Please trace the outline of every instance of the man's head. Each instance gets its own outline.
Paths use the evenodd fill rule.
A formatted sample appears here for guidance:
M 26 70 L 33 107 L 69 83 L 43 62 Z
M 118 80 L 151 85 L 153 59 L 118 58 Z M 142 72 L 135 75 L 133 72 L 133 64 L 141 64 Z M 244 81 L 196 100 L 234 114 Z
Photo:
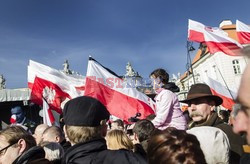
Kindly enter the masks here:
M 110 114 L 106 108 L 101 102 L 94 98 L 86 96 L 82 96 L 73 99 L 67 102 L 64 107 L 63 113 L 65 125 L 64 130 L 71 143 L 72 144 L 76 144 L 80 142 L 85 142 L 91 140 L 95 138 L 99 138 L 106 135 L 107 125 L 106 127 L 106 122 L 109 118 Z
M 35 138 L 37 145 L 41 142 L 43 131 L 44 133 L 45 129 L 47 129 L 49 126 L 45 124 L 41 124 L 37 126 L 33 135 L 34 139 Z
M 12 117 L 16 119 L 16 121 L 15 119 L 16 123 L 22 123 L 23 119 L 24 121 L 25 116 L 24 112 L 20 106 L 17 106 L 11 109 L 11 111 Z
M 189 114 L 193 121 L 198 123 L 202 123 L 208 120 L 212 112 L 214 111 L 215 107 L 221 105 L 223 101 L 220 97 L 213 95 L 208 85 L 199 83 L 200 84 L 195 84 L 191 86 L 191 88 L 188 93 L 187 98 L 186 100 L 180 101 L 181 102 L 188 104 L 188 108 Z
M 145 141 L 145 140 L 149 139 L 149 138 L 154 130 L 155 130 L 155 127 L 151 121 L 144 119 L 145 120 L 140 120 L 134 124 L 136 125 L 133 127 L 133 131 L 135 138 L 139 140 L 139 142 Z
M 240 85 L 238 93 L 237 101 L 240 105 L 235 117 L 233 129 L 235 133 L 246 133 L 247 141 L 249 145 L 250 143 L 250 84 L 250 64 L 248 63 L 242 76 Z M 247 46 L 242 50 L 242 54 L 248 56 L 246 57 L 250 58 L 250 46 Z
M 61 143 L 64 139 L 65 138 L 63 132 L 59 127 L 55 126 L 50 126 L 52 127 L 47 127 L 49 128 L 45 129 L 42 135 L 42 139 L 43 143 L 44 141 L 53 142 Z
M 148 144 L 148 140 L 151 136 L 154 131 L 155 131 L 155 127 L 151 121 L 144 119 L 142 120 L 138 120 L 140 121 L 136 122 L 134 127 L 133 128 L 133 140 L 132 140 L 134 144 L 139 143 L 140 143 L 145 151 L 147 151 Z
M 12 126 L 0 131 L 0 164 L 4 164 L 13 163 L 19 156 L 32 147 L 36 145 L 35 139 L 26 131 L 21 127 L 19 126 Z

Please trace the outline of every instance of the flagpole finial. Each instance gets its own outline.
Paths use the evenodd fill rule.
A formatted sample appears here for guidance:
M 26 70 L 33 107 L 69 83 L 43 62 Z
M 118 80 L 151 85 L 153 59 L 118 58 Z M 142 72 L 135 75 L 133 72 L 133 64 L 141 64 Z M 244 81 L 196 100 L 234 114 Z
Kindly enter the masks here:
M 89 56 L 89 60 L 93 60 L 92 56 L 90 54 Z

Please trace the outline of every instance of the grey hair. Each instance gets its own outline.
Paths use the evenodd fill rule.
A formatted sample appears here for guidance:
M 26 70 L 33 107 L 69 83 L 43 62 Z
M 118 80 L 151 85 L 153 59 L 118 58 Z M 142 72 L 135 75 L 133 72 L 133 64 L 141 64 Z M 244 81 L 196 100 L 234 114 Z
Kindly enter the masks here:
M 46 154 L 46 157 L 44 157 L 50 161 L 58 160 L 62 158 L 64 155 L 64 150 L 60 144 L 55 142 L 49 142 L 49 143 L 44 145 L 43 148 Z
M 248 46 L 244 47 L 241 51 L 241 53 L 249 58 L 250 58 L 250 46 Z

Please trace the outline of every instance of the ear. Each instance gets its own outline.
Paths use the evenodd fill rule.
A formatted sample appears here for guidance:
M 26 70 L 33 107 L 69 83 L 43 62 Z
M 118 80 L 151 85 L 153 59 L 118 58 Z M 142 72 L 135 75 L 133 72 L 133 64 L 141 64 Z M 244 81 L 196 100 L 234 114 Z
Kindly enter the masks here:
M 215 104 L 217 104 L 213 101 L 211 101 L 209 102 L 210 110 L 213 111 L 215 110 Z
M 135 133 L 133 133 L 134 138 L 132 138 L 136 141 L 138 141 L 138 135 Z
M 108 126 L 106 124 L 102 124 L 104 125 L 101 125 L 101 133 L 102 137 L 105 137 L 107 133 Z
M 56 136 L 55 139 L 56 142 L 59 143 L 60 143 L 61 138 L 58 136 Z
M 23 139 L 19 139 L 19 141 L 17 142 L 19 149 L 19 153 L 21 154 L 26 150 L 27 146 L 26 141 Z

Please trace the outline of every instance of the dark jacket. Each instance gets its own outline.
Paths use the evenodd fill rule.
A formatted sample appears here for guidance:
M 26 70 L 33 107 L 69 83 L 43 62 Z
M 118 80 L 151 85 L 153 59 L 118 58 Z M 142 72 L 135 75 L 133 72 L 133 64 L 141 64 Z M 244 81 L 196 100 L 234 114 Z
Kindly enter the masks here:
M 169 82 L 166 84 L 162 86 L 164 87 L 162 88 L 167 89 L 173 92 L 179 92 L 180 90 L 178 86 L 173 82 Z
M 250 153 L 244 153 L 242 156 L 241 161 L 240 159 L 240 164 L 250 164 Z
M 39 146 L 34 146 L 36 147 L 33 147 L 26 151 L 13 162 L 13 164 L 51 164 L 51 162 L 46 159 L 45 158 L 45 152 L 43 148 Z
M 65 138 L 60 144 L 63 148 L 64 150 L 65 153 L 71 146 L 70 142 L 68 140 L 67 142 Z
M 138 156 L 131 151 L 125 150 L 107 150 L 106 141 L 102 138 L 103 139 L 98 139 L 89 141 L 84 143 L 79 143 L 74 145 L 68 149 L 64 156 L 63 163 L 68 164 L 97 164 L 131 164 L 135 163 L 140 164 L 146 164 L 145 160 L 139 156 Z
M 147 160 L 147 154 L 145 150 L 141 144 L 135 144 L 134 147 L 134 153 L 140 156 L 146 160 Z
M 223 120 L 219 118 L 216 112 L 214 112 L 207 121 L 201 124 L 198 124 L 194 122 L 191 122 L 189 125 L 189 129 L 193 127 L 208 126 L 216 127 L 222 130 L 227 136 L 229 140 L 231 153 L 230 158 L 230 163 L 239 163 L 241 155 L 243 154 L 243 150 L 244 140 L 241 136 L 234 133 L 232 128 L 233 127 L 225 123 L 224 122 Z

